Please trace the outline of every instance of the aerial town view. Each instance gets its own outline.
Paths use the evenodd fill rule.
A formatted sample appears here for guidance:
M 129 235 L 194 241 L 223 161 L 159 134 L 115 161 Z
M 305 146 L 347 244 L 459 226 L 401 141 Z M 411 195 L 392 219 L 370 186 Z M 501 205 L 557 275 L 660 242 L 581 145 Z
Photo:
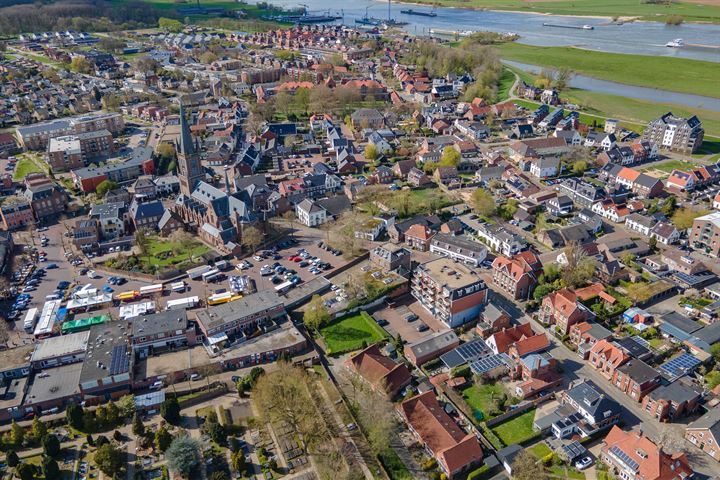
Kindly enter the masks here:
M 720 0 L 305 0 L 0 0 L 0 480 L 720 480 Z

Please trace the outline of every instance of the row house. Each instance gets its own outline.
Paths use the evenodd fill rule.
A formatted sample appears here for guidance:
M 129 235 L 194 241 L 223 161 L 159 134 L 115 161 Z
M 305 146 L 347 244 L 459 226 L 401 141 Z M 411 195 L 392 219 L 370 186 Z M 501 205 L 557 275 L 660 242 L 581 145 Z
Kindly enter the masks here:
M 646 395 L 660 385 L 661 375 L 656 369 L 651 367 L 641 360 L 637 359 L 632 359 L 627 362 L 616 369 L 612 381 L 613 384 L 636 402 L 641 402 Z
M 615 370 L 631 359 L 619 346 L 608 340 L 599 340 L 591 349 L 589 355 L 590 364 L 597 370 L 599 370 L 604 377 L 610 380 L 614 377 Z

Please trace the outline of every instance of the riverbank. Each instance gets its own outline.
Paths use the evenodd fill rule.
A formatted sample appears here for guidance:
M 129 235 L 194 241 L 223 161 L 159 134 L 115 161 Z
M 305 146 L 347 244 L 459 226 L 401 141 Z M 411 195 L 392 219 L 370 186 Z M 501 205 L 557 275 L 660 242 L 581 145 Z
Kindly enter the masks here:
M 703 154 L 720 154 L 720 112 L 685 107 L 669 103 L 660 103 L 644 101 L 620 96 L 572 88 L 562 92 L 561 96 L 566 102 L 578 105 L 581 112 L 581 121 L 591 125 L 595 120 L 600 126 L 607 117 L 620 120 L 624 127 L 639 133 L 643 130 L 649 121 L 669 111 L 682 116 L 688 116 L 697 115 L 701 120 L 706 131 L 706 140 L 703 147 Z M 524 81 L 530 85 L 536 80 L 534 75 L 514 67 L 505 67 L 515 73 Z M 518 99 L 517 103 L 531 107 L 539 104 Z
M 671 2 L 664 4 L 638 2 L 637 0 L 617 0 L 602 2 L 594 0 L 537 0 L 529 2 L 526 0 L 394 0 L 398 3 L 405 3 L 476 10 L 491 10 L 550 15 L 617 18 L 635 18 L 648 21 L 665 22 L 670 16 L 681 16 L 685 22 L 698 23 L 720 23 L 720 5 L 704 5 L 699 3 L 681 2 Z
M 667 57 L 619 54 L 593 51 L 572 47 L 540 47 L 514 42 L 494 46 L 502 58 L 532 65 L 554 68 L 565 67 L 589 77 L 626 84 L 716 98 L 720 98 L 720 91 L 717 87 L 718 75 L 718 63 Z

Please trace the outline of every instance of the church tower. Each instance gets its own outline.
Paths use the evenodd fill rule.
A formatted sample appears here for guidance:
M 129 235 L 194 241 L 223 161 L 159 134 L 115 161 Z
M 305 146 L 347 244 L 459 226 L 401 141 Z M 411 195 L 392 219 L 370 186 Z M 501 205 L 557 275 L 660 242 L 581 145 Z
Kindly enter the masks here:
M 198 150 L 194 144 L 182 104 L 180 107 L 180 123 L 181 129 L 179 142 L 176 145 L 177 157 L 177 161 L 179 172 L 180 190 L 183 195 L 190 196 L 196 187 L 198 183 L 204 180 L 204 172 L 202 167 Z

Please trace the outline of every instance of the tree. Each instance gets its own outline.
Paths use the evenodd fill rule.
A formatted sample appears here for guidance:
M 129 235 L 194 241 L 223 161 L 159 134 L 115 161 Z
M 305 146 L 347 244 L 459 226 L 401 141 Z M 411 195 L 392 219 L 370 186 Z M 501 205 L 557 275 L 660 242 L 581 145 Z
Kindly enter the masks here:
M 201 450 L 200 443 L 196 440 L 186 435 L 174 439 L 166 452 L 166 456 L 169 468 L 187 479 L 191 472 L 199 465 L 201 456 Z
M 96 188 L 96 193 L 99 198 L 103 198 L 109 191 L 115 190 L 119 185 L 115 182 L 110 180 L 105 180 L 99 184 Z
M 44 475 L 46 480 L 59 480 L 61 477 L 61 473 L 58 464 L 54 458 L 48 457 L 44 457 L 42 461 L 42 471 Z
M 15 470 L 16 472 L 16 476 L 21 480 L 33 480 L 35 476 L 36 469 L 35 465 L 30 464 L 26 463 L 21 463 L 16 466 Z
M 14 450 L 10 450 L 6 455 L 6 461 L 9 467 L 14 468 L 20 463 L 20 462 L 19 458 L 17 454 Z
M 172 424 L 177 424 L 180 419 L 180 407 L 176 397 L 170 396 L 161 404 L 160 409 L 161 416 L 167 421 Z
M 83 409 L 80 405 L 74 404 L 70 404 L 66 409 L 66 417 L 69 425 L 74 428 L 80 430 L 83 428 Z
M 74 72 L 84 74 L 88 74 L 92 73 L 93 69 L 92 65 L 86 58 L 79 56 L 72 58 L 70 65 L 70 70 Z
M 163 426 L 155 433 L 155 447 L 161 452 L 165 452 L 168 448 L 172 442 L 173 438 L 172 436 L 165 426 Z
M 42 442 L 43 450 L 46 456 L 53 458 L 56 458 L 60 452 L 61 446 L 60 442 L 55 434 L 49 434 L 44 437 Z
M 588 164 L 586 161 L 582 160 L 577 160 L 579 161 L 575 161 L 572 165 L 572 171 L 574 174 L 581 175 L 588 169 Z
M 124 418 L 128 418 L 132 417 L 136 409 L 134 395 L 129 394 L 120 398 L 116 404 L 120 412 L 120 415 Z
M 9 438 L 11 444 L 16 447 L 21 445 L 25 437 L 25 433 L 24 429 L 13 420 L 12 423 Z
M 537 459 L 527 450 L 522 450 L 515 458 L 512 465 L 512 476 L 513 480 L 546 480 L 549 478 L 545 471 L 541 462 Z
M 36 417 L 32 422 L 31 431 L 31 435 L 36 443 L 42 442 L 48 431 L 48 430 L 46 425 Z
M 231 462 L 233 469 L 237 472 L 242 474 L 247 469 L 247 464 L 245 458 L 244 452 L 240 451 L 236 451 L 231 454 Z
M 376 145 L 375 145 L 371 143 L 367 144 L 364 151 L 364 155 L 365 159 L 369 161 L 373 161 L 377 159 L 378 154 Z
M 473 193 L 471 199 L 471 204 L 476 213 L 483 216 L 490 216 L 496 209 L 495 199 L 490 192 L 482 188 L 478 188 Z
M 136 412 L 133 417 L 132 426 L 132 431 L 134 435 L 139 436 L 143 436 L 145 433 L 145 427 L 138 413 Z
M 303 318 L 306 328 L 317 332 L 320 328 L 331 320 L 331 316 L 322 298 L 318 295 L 314 295 L 308 305 L 304 313 Z
M 256 226 L 251 226 L 243 229 L 241 241 L 242 245 L 246 247 L 254 253 L 258 247 L 262 244 L 264 239 L 263 234 Z
M 94 460 L 100 470 L 107 475 L 111 477 L 121 474 L 124 469 L 126 461 L 126 452 L 115 447 L 112 443 L 107 443 L 97 448 L 94 458 Z
M 162 29 L 177 33 L 182 31 L 184 26 L 179 20 L 172 19 L 163 17 L 160 17 L 158 21 L 158 25 L 160 29 Z
M 448 145 L 443 150 L 440 160 L 437 165 L 440 167 L 456 167 L 459 165 L 461 158 L 460 152 L 452 146 Z
M 593 260 L 587 256 L 585 249 L 581 245 L 576 242 L 570 242 L 565 249 L 565 254 L 566 262 L 562 272 L 562 278 L 566 286 L 571 287 L 578 287 L 583 286 L 589 282 L 593 275 L 595 270 L 595 264 Z

